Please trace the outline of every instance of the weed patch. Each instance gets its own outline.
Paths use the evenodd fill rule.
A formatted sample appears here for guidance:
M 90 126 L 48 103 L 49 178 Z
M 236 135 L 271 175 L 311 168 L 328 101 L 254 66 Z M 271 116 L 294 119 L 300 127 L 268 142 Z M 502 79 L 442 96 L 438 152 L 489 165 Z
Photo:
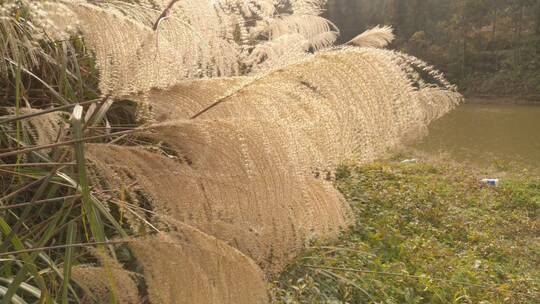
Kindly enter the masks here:
M 449 166 L 422 164 L 398 164 L 387 162 L 379 162 L 368 165 L 355 165 L 339 168 L 336 185 L 352 205 L 356 218 L 355 226 L 331 246 L 314 245 L 311 250 L 297 260 L 275 283 L 272 295 L 275 303 L 540 303 L 540 217 L 540 178 L 515 175 L 509 176 L 497 187 L 482 185 L 474 175 L 466 169 Z

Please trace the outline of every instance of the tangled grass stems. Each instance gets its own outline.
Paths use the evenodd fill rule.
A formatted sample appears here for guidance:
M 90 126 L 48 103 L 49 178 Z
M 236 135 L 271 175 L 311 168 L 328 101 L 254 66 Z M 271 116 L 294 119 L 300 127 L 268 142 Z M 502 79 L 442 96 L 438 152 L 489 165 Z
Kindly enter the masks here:
M 14 251 L 0 253 L 0 256 L 4 256 L 17 255 L 23 253 L 28 253 L 44 251 L 50 250 L 61 249 L 77 248 L 84 247 L 94 247 L 98 245 L 111 245 L 126 244 L 130 242 L 130 240 L 112 240 L 108 241 L 95 242 L 79 243 L 67 243 L 63 245 L 46 246 L 42 247 L 30 248 Z
M 83 106 L 88 109 L 88 122 L 79 122 L 80 131 L 90 126 L 99 126 L 110 105 L 106 98 L 98 98 L 96 89 L 97 77 L 93 56 L 89 56 L 80 38 L 74 37 L 61 41 L 55 41 L 38 33 L 32 23 L 24 0 L 19 7 L 15 7 L 12 15 L 6 15 L 4 10 L 0 22 L 0 91 L 4 97 L 0 102 L 1 111 L 13 112 L 0 118 L 0 142 L 3 154 L 0 160 L 1 171 L 0 178 L 0 217 L 2 229 L 0 240 L 0 251 L 6 258 L 0 266 L 0 287 L 1 303 L 30 303 L 38 299 L 45 303 L 80 303 L 81 288 L 72 279 L 70 271 L 73 266 L 82 262 L 96 262 L 95 258 L 80 258 L 88 255 L 86 248 L 108 245 L 107 236 L 126 235 L 121 226 L 103 203 L 89 193 L 88 187 L 81 187 L 81 167 L 70 147 L 91 141 L 103 141 L 107 136 L 97 135 L 90 129 L 77 137 L 63 126 L 41 126 L 32 124 L 61 113 L 68 117 L 70 109 Z M 40 127 L 52 127 L 56 135 L 48 139 L 41 138 Z M 85 218 L 88 214 L 88 202 L 95 208 L 91 221 Z M 63 239 L 70 248 L 58 248 L 53 244 Z M 78 203 L 85 193 L 86 210 Z M 69 122 L 62 119 L 56 121 L 74 126 L 74 122 Z M 44 140 L 53 140 L 44 145 Z M 108 248 L 101 250 L 104 255 Z M 108 134 L 113 139 L 116 134 Z
M 424 275 L 413 275 L 405 273 L 389 272 L 379 271 L 375 271 L 367 269 L 358 269 L 338 267 L 318 266 L 303 264 L 299 264 L 298 266 L 312 269 L 321 270 L 331 270 L 347 272 L 359 273 L 374 274 L 384 276 L 399 276 L 417 279 L 423 279 L 438 281 L 445 283 L 456 285 L 460 285 L 472 287 L 478 287 L 487 290 L 492 290 L 500 292 L 513 293 L 522 295 L 533 298 L 537 298 L 540 294 L 539 292 L 527 293 L 509 290 L 504 288 L 501 288 L 500 285 L 490 285 L 476 284 L 468 282 L 447 279 Z M 347 283 L 352 285 L 359 289 L 368 294 L 365 290 L 361 288 L 353 282 L 347 279 Z M 331 274 L 337 277 L 338 275 L 334 273 Z M 375 301 L 370 295 L 369 298 Z
M 102 102 L 102 99 L 93 99 L 95 100 L 90 100 L 77 103 L 73 103 L 65 105 L 44 110 L 41 110 L 33 113 L 22 115 L 16 115 L 13 117 L 3 118 L 5 119 L 0 120 L 0 124 L 7 124 L 16 121 L 23 120 L 38 116 L 41 116 L 49 113 L 61 111 L 75 107 L 77 104 L 83 106 L 91 104 L 98 102 Z
M 41 150 L 63 146 L 69 146 L 75 144 L 81 143 L 85 143 L 91 140 L 101 139 L 106 138 L 113 136 L 118 136 L 122 135 L 122 136 L 142 131 L 145 128 L 136 128 L 134 129 L 126 130 L 112 133 L 108 134 L 98 135 L 81 138 L 74 139 L 45 145 L 34 146 L 22 149 L 12 149 L 8 152 L 0 153 L 0 158 L 4 158 L 16 155 L 24 154 L 36 151 Z
M 80 198 L 80 195 L 72 195 L 70 196 L 58 197 L 30 202 L 21 203 L 3 206 L 0 206 L 0 210 L 16 209 L 19 208 L 26 207 L 32 205 L 36 205 L 50 203 L 62 201 L 66 199 L 76 198 Z

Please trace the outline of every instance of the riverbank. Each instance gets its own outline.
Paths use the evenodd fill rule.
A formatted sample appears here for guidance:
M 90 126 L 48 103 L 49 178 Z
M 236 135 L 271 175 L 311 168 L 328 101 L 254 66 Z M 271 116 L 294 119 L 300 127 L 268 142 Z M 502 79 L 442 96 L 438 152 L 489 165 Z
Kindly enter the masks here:
M 332 245 L 316 245 L 301 257 L 275 282 L 272 291 L 275 303 L 521 303 L 538 303 L 540 299 L 539 263 L 540 257 L 540 177 L 509 172 L 496 188 L 480 183 L 481 173 L 456 165 L 383 161 L 365 165 L 354 164 L 340 168 L 337 173 L 336 185 L 351 204 L 357 220 L 353 228 Z
M 506 96 L 501 97 L 501 96 L 477 95 L 465 96 L 465 97 L 466 103 L 473 104 L 489 104 L 512 105 L 536 105 L 540 106 L 540 96 L 533 95 L 529 96 L 518 97 Z

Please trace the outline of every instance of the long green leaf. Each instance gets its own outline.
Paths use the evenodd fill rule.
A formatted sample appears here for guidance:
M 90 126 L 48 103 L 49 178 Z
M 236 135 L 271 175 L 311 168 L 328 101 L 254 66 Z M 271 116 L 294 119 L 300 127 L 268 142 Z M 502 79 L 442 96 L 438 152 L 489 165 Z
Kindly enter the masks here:
M 1 304 L 9 304 L 19 286 L 22 282 L 21 278 L 24 274 L 25 271 L 31 274 L 39 287 L 42 291 L 42 298 L 46 303 L 50 303 L 51 299 L 44 279 L 39 273 L 35 264 L 32 257 L 27 253 L 21 253 L 21 256 L 24 262 L 23 264 L 24 266 L 19 272 L 16 277 L 14 281 L 8 288 L 2 300 Z M 6 235 L 11 235 L 11 229 L 9 225 L 0 216 L 0 230 Z M 25 248 L 23 244 L 20 240 L 17 235 L 13 235 L 11 241 L 15 249 L 19 250 L 23 250 Z
M 41 297 L 41 292 L 39 288 L 37 288 L 34 286 L 24 282 L 20 284 L 20 289 L 33 296 L 38 299 Z M 0 276 L 0 282 L 3 282 L 8 284 L 9 285 L 13 283 L 13 279 L 9 278 L 1 278 Z
M 45 81 L 27 69 L 25 68 L 21 68 L 22 71 L 29 75 L 37 80 L 45 87 L 56 97 L 65 104 L 69 104 L 73 102 L 71 102 L 67 100 L 60 94 L 50 85 Z M 17 65 L 17 63 L 10 59 L 4 57 L 5 60 L 14 65 Z
M 104 231 L 103 223 L 101 219 L 100 214 L 96 211 L 90 190 L 89 185 L 86 167 L 86 160 L 84 154 L 84 142 L 80 140 L 83 138 L 83 106 L 78 105 L 73 109 L 72 118 L 72 129 L 74 140 L 76 140 L 74 146 L 78 172 L 78 182 L 82 197 L 84 211 L 89 224 L 92 235 L 97 242 L 106 242 L 106 237 Z M 111 303 L 117 303 L 114 284 L 111 269 L 105 263 L 104 267 L 107 273 L 110 289 L 110 297 Z M 104 245 L 98 246 L 98 250 L 104 255 L 106 254 Z
M 64 263 L 64 273 L 62 285 L 62 304 L 68 304 L 68 291 L 69 283 L 71 279 L 71 271 L 73 259 L 73 247 L 68 247 L 65 252 Z M 77 231 L 77 227 L 73 221 L 68 224 L 67 232 L 66 245 L 70 245 L 74 243 L 76 238 Z
M 84 143 L 81 141 L 74 142 L 75 155 L 78 173 L 78 185 L 81 192 L 84 210 L 85 214 L 90 225 L 90 229 L 95 240 L 101 242 L 105 241 L 105 234 L 101 219 L 98 212 L 96 212 L 91 196 L 86 167 L 86 160 L 84 154 Z M 73 140 L 80 140 L 83 138 L 83 123 L 82 118 L 83 110 L 82 106 L 78 105 L 74 108 L 72 115 L 72 124 Z
M 18 296 L 14 295 L 11 300 L 12 304 L 29 304 L 23 300 L 23 299 Z M 5 286 L 0 286 L 0 295 L 4 296 L 3 297 L 7 294 L 8 288 L 4 287 Z
M 18 62 L 16 67 L 15 92 L 15 114 L 16 116 L 20 116 L 21 112 L 21 89 L 22 85 L 21 74 L 21 66 L 20 62 Z M 21 142 L 22 140 L 22 125 L 21 121 L 17 121 L 16 124 L 16 134 L 17 142 Z M 17 157 L 16 164 L 20 163 L 22 159 L 22 155 L 17 155 Z M 19 147 L 19 145 L 16 146 Z

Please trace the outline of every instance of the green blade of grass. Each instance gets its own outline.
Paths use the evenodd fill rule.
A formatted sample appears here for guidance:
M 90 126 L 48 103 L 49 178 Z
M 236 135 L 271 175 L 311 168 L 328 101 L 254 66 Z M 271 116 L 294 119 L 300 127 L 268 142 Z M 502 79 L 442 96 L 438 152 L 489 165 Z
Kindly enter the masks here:
M 12 242 L 17 251 L 12 254 L 17 254 L 22 256 L 26 267 L 21 268 L 14 279 L 11 283 L 6 293 L 6 297 L 10 296 L 23 286 L 23 280 L 26 273 L 33 275 L 42 291 L 42 298 L 46 303 L 50 302 L 50 295 L 45 285 L 40 282 L 36 276 L 36 274 L 40 274 L 35 266 L 34 260 L 35 260 L 37 256 L 50 260 L 42 250 L 38 250 L 29 255 L 19 237 L 15 234 L 12 238 Z M 59 220 L 63 217 L 65 206 L 63 206 L 52 218 L 53 220 L 47 227 L 46 231 L 40 239 L 40 242 L 37 247 L 43 246 L 45 244 L 55 235 Z M 6 231 L 10 230 L 6 224 L 3 230 Z M 27 242 L 26 245 L 31 248 L 33 245 Z
M 27 253 L 21 253 L 21 256 L 24 262 L 24 267 L 20 270 L 15 279 L 10 285 L 5 293 L 1 303 L 4 304 L 9 304 L 14 296 L 21 283 L 22 283 L 25 272 L 27 272 L 31 274 L 42 292 L 42 299 L 47 303 L 51 302 L 50 294 L 45 283 L 45 281 L 38 271 L 33 258 Z M 12 230 L 8 224 L 0 216 L 0 229 L 4 235 L 11 235 Z M 15 249 L 20 250 L 24 250 L 25 248 L 23 244 L 20 240 L 17 235 L 13 235 L 11 241 Z
M 96 210 L 89 187 L 88 178 L 86 167 L 86 160 L 84 154 L 83 129 L 83 110 L 82 106 L 78 105 L 73 109 L 72 118 L 72 128 L 74 140 L 76 140 L 74 146 L 78 172 L 78 181 L 82 197 L 83 205 L 83 209 L 90 226 L 91 233 L 95 240 L 99 242 L 105 242 L 106 240 L 103 224 L 100 215 Z M 112 277 L 112 273 L 110 267 L 105 263 L 104 267 L 107 273 L 110 289 L 110 297 L 111 303 L 117 303 L 114 285 L 114 281 Z M 102 255 L 106 255 L 105 247 L 101 244 L 98 248 Z
M 21 112 L 21 84 L 22 80 L 21 79 L 21 66 L 20 62 L 19 62 L 16 67 L 15 91 L 15 113 L 16 117 L 20 116 Z M 16 125 L 16 133 L 17 143 L 21 142 L 22 140 L 22 122 L 17 120 Z M 20 163 L 22 159 L 22 155 L 17 155 L 17 157 L 16 164 Z M 19 144 L 17 144 L 17 147 L 19 147 Z
M 59 100 L 63 103 L 66 104 L 71 104 L 73 103 L 67 100 L 52 87 L 52 86 L 42 79 L 27 69 L 23 67 L 20 67 L 21 71 L 25 71 L 24 72 L 37 80 L 53 94 Z M 11 64 L 17 66 L 16 62 L 8 58 L 3 58 Z
M 17 297 L 16 295 L 12 297 L 11 302 L 13 304 L 28 304 L 28 303 L 18 296 Z M 5 297 L 6 293 L 7 295 L 8 288 L 4 287 L 5 286 L 0 286 L 0 295 L 1 295 Z
M 94 204 L 91 198 L 91 194 L 89 186 L 86 168 L 86 161 L 84 155 L 84 142 L 80 141 L 83 137 L 83 123 L 82 118 L 83 110 L 82 106 L 78 105 L 73 109 L 72 120 L 72 128 L 74 140 L 78 141 L 74 143 L 75 157 L 77 165 L 78 175 L 78 186 L 82 196 L 83 205 L 85 214 L 89 223 L 92 234 L 96 241 L 101 242 L 105 241 L 105 235 L 101 219 L 98 212 L 96 212 Z
M 71 271 L 73 259 L 73 247 L 68 247 L 65 252 L 64 261 L 64 273 L 62 285 L 62 304 L 68 304 L 68 291 L 69 283 L 71 279 Z M 76 230 L 77 228 L 75 222 L 69 222 L 67 230 L 66 245 L 70 245 L 73 244 L 76 238 L 77 231 Z
M 41 297 L 41 291 L 37 288 L 36 287 L 24 282 L 20 284 L 20 289 L 33 296 L 38 299 Z M 13 280 L 14 279 L 5 278 L 1 278 L 0 276 L 0 282 L 3 282 L 9 285 L 12 284 Z
M 8 245 L 12 242 L 11 239 L 16 233 L 19 229 L 23 223 L 33 210 L 31 204 L 38 200 L 39 197 L 41 197 L 55 176 L 58 170 L 62 168 L 62 166 L 56 166 L 52 168 L 48 175 L 44 177 L 40 180 L 41 182 L 40 186 L 34 194 L 30 202 L 29 206 L 25 207 L 22 213 L 19 218 L 18 222 L 14 225 L 11 231 L 0 244 L 0 252 L 5 251 Z M 58 160 L 60 163 L 65 158 L 66 154 L 64 153 Z

